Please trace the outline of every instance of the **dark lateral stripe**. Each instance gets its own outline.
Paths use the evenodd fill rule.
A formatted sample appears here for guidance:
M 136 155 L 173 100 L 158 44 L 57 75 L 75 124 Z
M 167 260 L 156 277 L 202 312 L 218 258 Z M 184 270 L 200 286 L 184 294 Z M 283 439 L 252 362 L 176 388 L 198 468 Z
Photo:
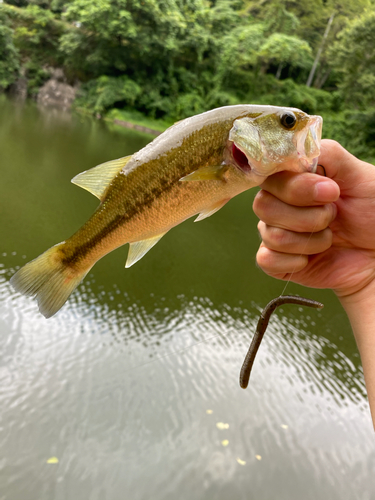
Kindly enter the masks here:
M 136 192 L 137 196 L 131 205 L 127 206 L 125 213 L 115 215 L 98 231 L 81 243 L 79 239 L 83 227 L 72 237 L 64 250 L 65 256 L 62 261 L 66 264 L 74 264 L 87 256 L 92 249 L 110 234 L 129 221 L 135 216 L 145 211 L 162 195 L 166 196 L 178 183 L 179 179 L 210 161 L 221 161 L 224 147 L 227 125 L 221 124 L 215 132 L 211 131 L 210 139 L 202 150 L 201 139 L 202 130 L 198 131 L 185 139 L 179 147 L 171 150 L 164 158 L 154 159 L 141 166 L 144 172 L 149 172 L 157 168 L 163 176 L 159 178 L 158 185 L 152 189 L 143 191 L 142 187 Z M 119 180 L 119 184 L 113 184 L 113 192 L 108 194 L 108 199 L 103 202 L 109 204 L 118 203 L 119 197 L 127 193 L 123 183 Z M 101 205 L 85 225 L 86 229 L 94 228 L 96 218 L 98 225 L 104 224 L 98 218 L 100 212 L 107 209 Z M 191 161 L 181 163 L 182 157 Z M 174 164 L 174 168 L 170 169 L 167 167 Z M 122 181 L 127 182 L 125 175 Z M 140 178 L 140 187 L 142 183 Z
M 126 213 L 114 216 L 99 232 L 95 234 L 85 242 L 76 246 L 71 252 L 65 252 L 68 254 L 61 260 L 65 264 L 72 264 L 77 263 L 80 259 L 84 259 L 93 248 L 107 237 L 111 233 L 129 221 L 138 214 L 151 207 L 154 201 L 162 195 L 166 195 L 176 184 L 175 179 L 169 180 L 165 179 L 161 179 L 160 185 L 143 194 L 142 198 L 140 198 L 128 209 Z M 99 210 L 104 209 L 100 206 L 87 223 L 91 225 Z

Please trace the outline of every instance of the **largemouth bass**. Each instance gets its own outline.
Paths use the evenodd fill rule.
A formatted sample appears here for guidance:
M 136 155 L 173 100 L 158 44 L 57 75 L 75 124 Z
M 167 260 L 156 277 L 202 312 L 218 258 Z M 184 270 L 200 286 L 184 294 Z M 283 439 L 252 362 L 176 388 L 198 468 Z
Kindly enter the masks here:
M 36 297 L 40 311 L 47 319 L 57 312 L 96 262 L 106 254 L 126 243 L 130 244 L 126 267 L 130 267 L 147 253 L 167 231 L 192 216 L 198 214 L 196 221 L 209 217 L 222 207 L 234 196 L 254 186 L 260 185 L 269 175 L 282 170 L 315 172 L 321 137 L 322 117 L 310 116 L 298 109 L 268 106 L 238 105 L 215 109 L 178 122 L 134 155 L 107 162 L 82 173 L 72 179 L 73 183 L 89 191 L 100 199 L 100 204 L 89 220 L 69 239 L 56 245 L 20 269 L 11 279 L 12 286 L 22 294 Z

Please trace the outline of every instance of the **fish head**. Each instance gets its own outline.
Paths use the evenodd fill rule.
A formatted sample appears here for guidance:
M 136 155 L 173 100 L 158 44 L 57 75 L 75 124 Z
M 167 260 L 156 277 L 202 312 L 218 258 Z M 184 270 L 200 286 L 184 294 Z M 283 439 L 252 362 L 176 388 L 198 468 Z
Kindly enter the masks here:
M 261 107 L 259 113 L 253 113 L 235 120 L 229 134 L 228 149 L 231 161 L 247 175 L 253 177 L 266 177 L 279 171 L 286 170 L 298 172 L 315 172 L 320 151 L 320 146 L 322 127 L 322 118 L 318 116 L 311 116 L 295 108 Z

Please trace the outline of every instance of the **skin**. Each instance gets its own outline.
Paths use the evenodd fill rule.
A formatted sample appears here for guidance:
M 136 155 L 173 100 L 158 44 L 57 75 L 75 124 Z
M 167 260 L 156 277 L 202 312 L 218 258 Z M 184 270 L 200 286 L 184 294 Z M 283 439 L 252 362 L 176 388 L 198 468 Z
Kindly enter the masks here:
M 255 198 L 253 208 L 260 220 L 258 227 L 262 240 L 257 256 L 257 263 L 267 274 L 279 279 L 292 281 L 312 288 L 331 288 L 337 295 L 350 320 L 361 357 L 373 423 L 375 428 L 375 258 L 375 167 L 356 158 L 334 141 L 323 139 L 319 164 L 325 167 L 327 177 L 306 173 L 281 172 L 269 177 L 262 185 L 262 189 Z
M 293 137 L 306 128 L 311 118 L 298 110 L 294 110 L 297 120 L 295 128 L 289 131 L 283 128 L 275 111 L 283 113 L 279 108 L 243 105 L 223 108 L 188 119 L 175 126 L 132 157 L 125 167 L 113 180 L 101 204 L 91 218 L 70 238 L 59 249 L 59 259 L 72 270 L 73 275 L 83 269 L 88 270 L 99 259 L 107 253 L 128 242 L 132 243 L 161 235 L 188 218 L 218 204 L 223 204 L 236 195 L 262 182 L 265 176 L 279 170 L 280 158 L 288 158 L 292 169 L 301 170 L 300 159 L 297 155 Z M 246 160 L 246 167 L 239 165 L 233 157 L 232 143 L 227 139 L 235 119 L 251 119 L 257 119 L 257 128 L 261 133 L 265 149 L 278 150 L 271 160 L 262 158 L 254 164 L 258 167 L 257 174 L 250 169 L 245 154 L 249 149 L 249 155 L 254 151 L 253 141 L 249 143 L 244 130 L 232 140 L 238 140 L 243 150 L 242 159 Z M 180 182 L 180 179 L 202 167 L 216 167 L 221 170 L 218 179 Z M 266 114 L 260 117 L 262 110 Z
M 119 246 L 130 243 L 130 247 L 126 268 L 135 263 L 170 229 L 195 214 L 200 214 L 199 220 L 215 212 L 233 197 L 249 188 L 261 184 L 266 176 L 285 168 L 295 171 L 313 171 L 316 165 L 321 127 L 321 118 L 317 116 L 310 117 L 298 109 L 267 106 L 237 105 L 212 110 L 184 120 L 176 124 L 130 158 L 123 158 L 102 166 L 98 170 L 79 174 L 72 181 L 97 195 L 101 202 L 94 214 L 72 237 L 48 250 L 19 270 L 11 279 L 11 284 L 18 292 L 37 298 L 40 311 L 46 317 L 50 317 L 59 310 L 96 261 Z M 285 116 L 292 119 L 292 124 L 286 124 Z M 108 179 L 103 173 L 105 169 L 110 174 Z

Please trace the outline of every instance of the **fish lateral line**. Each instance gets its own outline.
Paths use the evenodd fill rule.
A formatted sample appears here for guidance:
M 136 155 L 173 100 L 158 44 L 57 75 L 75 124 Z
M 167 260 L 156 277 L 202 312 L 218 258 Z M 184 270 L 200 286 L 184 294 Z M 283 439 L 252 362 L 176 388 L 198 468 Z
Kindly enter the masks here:
M 20 293 L 36 298 L 41 312 L 45 317 L 50 317 L 58 311 L 94 264 L 112 250 L 131 242 L 127 267 L 135 263 L 149 251 L 163 234 L 192 216 L 199 214 L 197 220 L 202 220 L 214 214 L 230 199 L 252 187 L 260 185 L 266 177 L 281 170 L 315 172 L 319 154 L 322 124 L 322 117 L 311 116 L 295 108 L 253 105 L 249 104 L 222 107 L 188 118 L 169 128 L 148 145 L 132 155 L 103 163 L 74 177 L 72 182 L 96 196 L 101 204 L 87 222 L 63 243 L 56 245 L 17 271 L 10 281 L 13 288 Z M 294 121 L 292 125 L 284 118 L 291 116 Z
M 271 316 L 275 309 L 280 306 L 286 304 L 295 304 L 315 308 L 321 310 L 324 306 L 324 304 L 314 300 L 298 296 L 290 295 L 282 295 L 270 301 L 263 310 L 259 318 L 255 333 L 241 368 L 239 382 L 241 388 L 246 389 L 248 385 L 253 364 Z

